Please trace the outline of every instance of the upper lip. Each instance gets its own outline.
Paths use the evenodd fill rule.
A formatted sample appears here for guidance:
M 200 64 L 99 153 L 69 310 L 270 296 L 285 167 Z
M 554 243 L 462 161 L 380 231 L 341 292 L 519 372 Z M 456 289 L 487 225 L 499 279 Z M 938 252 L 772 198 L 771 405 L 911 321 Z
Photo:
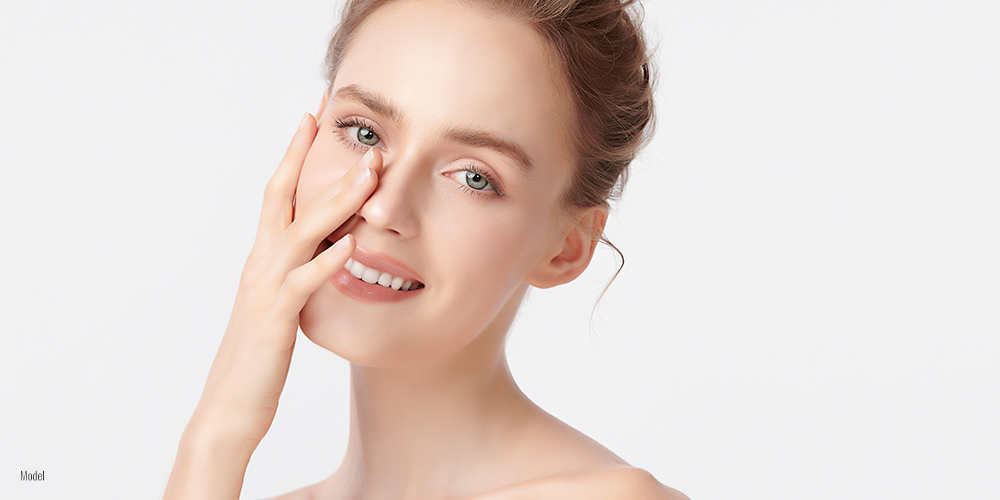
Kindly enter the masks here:
M 357 245 L 354 251 L 352 258 L 366 267 L 389 273 L 394 276 L 407 280 L 412 280 L 424 283 L 423 279 L 414 271 L 401 262 L 383 253 L 366 249 L 359 245 Z

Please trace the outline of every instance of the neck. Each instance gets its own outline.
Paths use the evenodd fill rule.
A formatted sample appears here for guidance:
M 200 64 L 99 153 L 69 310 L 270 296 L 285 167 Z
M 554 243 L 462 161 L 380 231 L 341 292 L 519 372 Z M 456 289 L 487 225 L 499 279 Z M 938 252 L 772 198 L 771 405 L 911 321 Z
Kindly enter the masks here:
M 504 352 L 504 341 L 523 294 L 523 290 L 489 328 L 457 353 L 446 358 L 387 368 L 351 364 L 351 424 L 347 453 L 337 475 L 349 498 L 379 499 L 423 498 L 441 496 L 471 496 L 479 488 L 490 467 L 509 446 L 505 439 L 532 414 L 534 406 L 522 393 L 511 376 Z

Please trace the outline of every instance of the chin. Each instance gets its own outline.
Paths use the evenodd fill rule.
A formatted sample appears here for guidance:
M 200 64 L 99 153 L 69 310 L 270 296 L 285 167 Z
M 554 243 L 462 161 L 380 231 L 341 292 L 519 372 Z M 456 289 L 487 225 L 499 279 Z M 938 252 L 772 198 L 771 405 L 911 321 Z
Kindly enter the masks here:
M 304 335 L 313 343 L 354 364 L 377 367 L 392 367 L 405 365 L 435 357 L 443 352 L 456 351 L 461 347 L 450 348 L 448 336 L 432 336 L 411 323 L 407 325 L 377 324 L 365 319 L 365 315 L 353 311 L 350 300 L 334 296 L 338 291 L 320 289 L 308 300 L 299 315 L 300 327 Z
M 310 299 L 300 313 L 300 327 L 305 337 L 315 344 L 354 364 L 380 366 L 390 366 L 398 363 L 400 357 L 396 343 L 388 339 L 371 327 L 358 324 L 357 318 L 332 305 L 320 305 Z
M 479 314 L 455 314 L 455 307 L 438 305 L 462 303 L 452 296 L 424 295 L 422 302 L 416 305 L 396 304 L 375 305 L 363 303 L 346 295 L 331 283 L 325 283 L 309 297 L 299 315 L 300 328 L 311 342 L 354 364 L 375 367 L 396 367 L 426 362 L 445 361 L 465 351 L 474 356 L 481 348 L 466 349 L 474 343 L 488 350 L 504 349 L 502 339 L 508 330 L 527 286 L 520 287 L 507 297 L 502 296 L 493 301 L 497 310 Z

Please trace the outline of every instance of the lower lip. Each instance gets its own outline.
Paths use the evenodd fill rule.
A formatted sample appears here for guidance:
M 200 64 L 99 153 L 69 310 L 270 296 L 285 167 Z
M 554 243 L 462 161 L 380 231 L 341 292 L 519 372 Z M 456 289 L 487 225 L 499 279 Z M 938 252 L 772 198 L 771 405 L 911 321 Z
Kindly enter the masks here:
M 384 303 L 397 302 L 414 298 L 420 294 L 425 288 L 409 291 L 399 291 L 376 284 L 371 284 L 357 278 L 347 270 L 342 268 L 330 278 L 330 282 L 342 292 L 360 301 L 370 303 Z

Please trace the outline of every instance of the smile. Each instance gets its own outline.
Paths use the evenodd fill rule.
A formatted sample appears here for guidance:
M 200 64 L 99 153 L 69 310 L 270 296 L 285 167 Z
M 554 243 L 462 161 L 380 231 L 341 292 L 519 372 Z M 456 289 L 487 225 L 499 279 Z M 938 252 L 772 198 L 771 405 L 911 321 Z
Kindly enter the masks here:
M 427 289 L 421 277 L 406 264 L 387 255 L 358 245 L 355 249 L 353 256 L 329 280 L 335 287 L 348 296 L 365 303 L 392 303 L 412 300 L 422 295 Z
M 416 280 L 407 280 L 401 277 L 395 276 L 387 272 L 368 267 L 351 258 L 344 264 L 344 269 L 356 278 L 370 284 L 375 284 L 398 291 L 410 291 L 425 287 L 422 283 Z

